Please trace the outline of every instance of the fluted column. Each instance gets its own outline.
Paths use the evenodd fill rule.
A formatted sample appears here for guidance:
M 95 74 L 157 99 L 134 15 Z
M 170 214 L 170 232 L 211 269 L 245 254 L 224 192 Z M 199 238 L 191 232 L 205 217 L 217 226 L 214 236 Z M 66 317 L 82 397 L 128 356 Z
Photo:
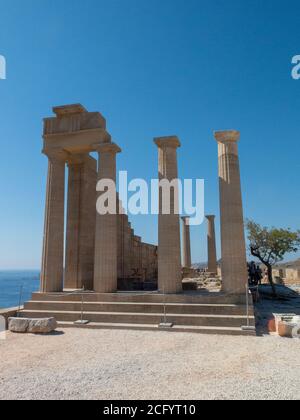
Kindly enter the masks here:
M 83 287 L 87 290 L 93 290 L 94 251 L 95 239 L 96 205 L 96 187 L 97 173 L 96 160 L 87 155 L 72 155 L 68 162 L 69 171 L 68 184 L 68 200 L 67 223 L 66 248 L 65 288 L 72 289 L 78 289 Z
M 96 219 L 96 194 L 97 172 L 97 161 L 88 155 L 85 160 L 83 169 L 81 187 L 81 207 L 80 222 L 81 226 L 80 230 L 79 253 L 78 285 L 79 287 L 83 287 L 87 290 L 93 290 L 94 270 L 95 241 Z
M 94 280 L 94 291 L 101 293 L 111 293 L 117 291 L 117 220 L 118 214 L 110 214 L 100 215 L 97 211 L 96 218 L 95 253 Z M 116 154 L 122 151 L 116 144 L 109 143 L 98 146 L 99 158 L 98 181 L 106 179 L 113 181 L 116 185 Z M 116 187 L 114 192 L 116 201 L 117 203 Z M 102 194 L 100 192 L 98 196 Z
M 208 221 L 207 245 L 208 253 L 208 272 L 212 274 L 217 274 L 217 261 L 216 248 L 215 227 L 215 216 L 213 215 L 207 215 L 206 217 Z
M 63 288 L 64 239 L 64 210 L 65 188 L 65 162 L 67 158 L 67 154 L 63 151 L 45 152 L 48 157 L 48 172 L 46 198 L 45 219 L 44 228 L 43 247 L 41 277 L 41 292 L 61 292 Z
M 182 217 L 183 235 L 183 267 L 186 268 L 191 268 L 192 263 L 191 260 L 191 251 L 190 236 L 190 232 L 189 217 Z
M 237 131 L 221 131 L 215 133 L 215 137 L 218 143 L 219 169 L 220 199 L 222 263 L 222 269 L 223 291 L 228 293 L 239 294 L 245 293 L 245 286 L 247 282 L 247 275 L 246 254 L 243 213 L 239 161 L 237 141 L 238 143 L 241 134 Z
M 175 189 L 171 187 L 170 202 L 170 214 L 163 214 L 162 208 L 163 198 L 163 191 L 160 187 L 159 202 L 159 211 L 158 254 L 158 287 L 160 292 L 169 293 L 169 294 L 182 292 L 181 266 L 180 227 L 178 209 L 178 197 L 175 193 Z M 178 137 L 162 137 L 154 140 L 158 147 L 159 157 L 159 181 L 165 180 L 171 182 L 178 179 L 177 154 L 177 148 L 181 146 Z

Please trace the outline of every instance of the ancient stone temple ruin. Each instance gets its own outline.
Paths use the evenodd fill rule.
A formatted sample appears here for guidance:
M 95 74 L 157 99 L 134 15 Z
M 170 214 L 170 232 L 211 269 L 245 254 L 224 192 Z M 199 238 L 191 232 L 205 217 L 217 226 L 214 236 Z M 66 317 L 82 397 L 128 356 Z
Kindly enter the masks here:
M 173 331 L 182 331 L 229 334 L 252 334 L 250 330 L 241 327 L 254 325 L 253 309 L 250 296 L 246 293 L 247 275 L 241 187 L 238 152 L 239 131 L 215 131 L 218 148 L 220 201 L 222 290 L 214 292 L 203 291 L 199 288 L 183 291 L 183 273 L 192 273 L 191 247 L 189 219 L 176 213 L 178 199 L 173 191 L 170 195 L 170 212 L 166 215 L 162 210 L 162 199 L 159 193 L 158 236 L 158 246 L 147 244 L 135 233 L 128 217 L 124 212 L 116 189 L 114 194 L 117 212 L 101 214 L 96 210 L 96 203 L 102 192 L 96 189 L 97 182 L 105 179 L 116 182 L 117 158 L 121 150 L 108 133 L 104 117 L 99 112 L 88 112 L 82 105 L 77 104 L 52 108 L 55 116 L 44 119 L 43 152 L 48 157 L 48 174 L 40 293 L 34 293 L 31 301 L 26 303 L 20 316 L 35 317 L 54 316 L 61 326 L 74 326 L 74 322 L 84 317 L 90 327 L 105 328 L 157 329 L 162 321 Z M 178 150 L 182 144 L 176 136 L 154 138 L 158 151 L 158 180 L 178 180 Z M 215 215 L 207 215 L 208 231 L 207 237 L 208 261 L 207 272 L 214 278 L 218 271 L 215 230 Z M 183 261 L 181 255 L 180 219 L 182 222 Z M 68 179 L 64 179 L 67 171 Z
M 43 152 L 48 158 L 48 174 L 46 208 L 41 284 L 41 292 L 60 292 L 64 289 L 77 289 L 94 290 L 98 292 L 115 292 L 118 288 L 125 289 L 132 283 L 146 282 L 153 283 L 157 282 L 157 246 L 143 243 L 140 237 L 136 236 L 126 214 L 108 215 L 99 216 L 96 212 L 96 185 L 98 180 L 104 178 L 116 180 L 116 155 L 122 151 L 112 140 L 106 129 L 106 122 L 100 113 L 88 113 L 80 104 L 54 108 L 55 117 L 44 119 L 44 145 Z M 65 193 L 67 198 L 66 244 L 64 252 L 65 210 Z M 65 189 L 65 166 L 68 167 L 67 195 Z M 99 156 L 99 166 L 96 159 L 91 156 L 90 152 L 97 152 Z M 64 253 L 65 257 L 65 271 L 64 272 Z

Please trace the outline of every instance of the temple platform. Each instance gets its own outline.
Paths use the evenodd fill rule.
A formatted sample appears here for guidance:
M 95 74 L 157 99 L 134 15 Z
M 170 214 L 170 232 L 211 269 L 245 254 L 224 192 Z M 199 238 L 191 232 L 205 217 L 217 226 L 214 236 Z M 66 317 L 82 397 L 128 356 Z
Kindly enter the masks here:
M 157 292 L 120 292 L 109 294 L 73 291 L 68 290 L 61 293 L 33 293 L 31 301 L 26 302 L 20 316 L 33 318 L 54 317 L 61 327 L 79 327 L 73 322 L 83 319 L 89 321 L 88 324 L 78 326 L 82 328 L 131 329 L 140 330 L 160 330 L 160 323 L 165 322 L 174 325 L 170 328 L 163 329 L 172 332 L 192 332 L 216 334 L 249 335 L 255 335 L 255 331 L 245 330 L 241 327 L 248 325 L 255 326 L 255 320 L 252 302 L 250 302 L 249 317 L 247 317 L 247 309 L 244 296 L 229 295 L 219 292 L 186 292 L 174 295 L 164 295 Z

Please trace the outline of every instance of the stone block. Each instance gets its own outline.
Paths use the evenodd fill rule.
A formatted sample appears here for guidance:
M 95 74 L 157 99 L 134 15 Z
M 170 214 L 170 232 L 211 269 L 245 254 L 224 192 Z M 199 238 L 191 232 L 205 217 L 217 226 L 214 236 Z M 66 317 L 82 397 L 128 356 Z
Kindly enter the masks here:
M 284 337 L 291 338 L 295 338 L 300 337 L 300 318 L 299 316 L 296 316 L 292 317 L 282 317 L 282 318 L 278 323 L 277 331 L 279 336 Z
M 300 270 L 298 269 L 286 269 L 286 276 L 285 283 L 288 284 L 300 284 Z
M 25 318 L 9 318 L 8 323 L 8 327 L 9 331 L 17 333 L 26 333 L 28 329 L 29 325 L 29 320 Z
M 49 333 L 53 331 L 57 328 L 57 321 L 53 318 L 34 319 L 24 318 L 9 318 L 8 325 L 9 331 L 17 333 L 28 333 L 41 334 L 45 334 Z
M 29 324 L 28 331 L 30 333 L 36 333 L 38 334 L 49 333 L 56 330 L 57 326 L 57 321 L 53 318 L 46 318 L 44 319 L 33 319 L 29 320 Z

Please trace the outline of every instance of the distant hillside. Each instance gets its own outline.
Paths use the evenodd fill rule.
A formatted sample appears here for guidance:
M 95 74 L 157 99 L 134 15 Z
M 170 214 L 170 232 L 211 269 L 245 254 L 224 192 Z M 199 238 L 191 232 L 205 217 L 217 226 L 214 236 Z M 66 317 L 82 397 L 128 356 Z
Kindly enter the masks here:
M 196 263 L 192 265 L 192 268 L 195 269 L 206 269 L 208 264 L 207 262 L 203 262 L 199 263 Z M 220 265 L 221 261 L 220 259 L 217 263 L 219 264 L 217 265 Z
M 197 270 L 198 269 L 205 269 L 207 267 L 207 263 L 196 263 L 192 265 L 192 268 Z
M 297 259 L 293 261 L 285 262 L 277 265 L 281 268 L 289 268 L 300 269 L 300 258 Z
M 300 258 L 297 259 L 293 261 L 290 261 L 278 264 L 275 266 L 277 267 L 285 269 L 288 268 L 296 269 L 300 269 Z M 192 268 L 197 269 L 204 269 L 207 267 L 207 263 L 206 262 L 202 262 L 200 263 L 196 263 L 192 265 Z M 221 260 L 219 260 L 218 263 L 219 265 L 221 262 Z

